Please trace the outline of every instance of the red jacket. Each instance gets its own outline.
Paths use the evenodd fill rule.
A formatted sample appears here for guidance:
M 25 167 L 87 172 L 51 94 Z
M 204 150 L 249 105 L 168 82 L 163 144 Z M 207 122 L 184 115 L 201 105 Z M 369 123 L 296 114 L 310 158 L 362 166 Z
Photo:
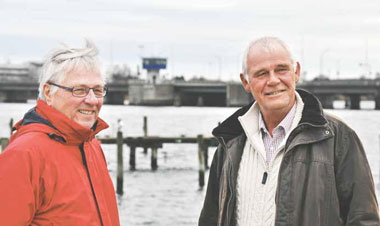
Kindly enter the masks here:
M 114 188 L 109 175 L 104 155 L 99 142 L 93 136 L 109 126 L 102 120 L 98 119 L 94 131 L 77 124 L 39 99 L 36 107 L 27 113 L 21 121 L 16 124 L 17 132 L 11 137 L 10 144 L 0 156 L 0 225 L 9 226 L 17 226 L 34 225 L 43 226 L 47 225 L 82 226 L 116 226 L 120 225 Z

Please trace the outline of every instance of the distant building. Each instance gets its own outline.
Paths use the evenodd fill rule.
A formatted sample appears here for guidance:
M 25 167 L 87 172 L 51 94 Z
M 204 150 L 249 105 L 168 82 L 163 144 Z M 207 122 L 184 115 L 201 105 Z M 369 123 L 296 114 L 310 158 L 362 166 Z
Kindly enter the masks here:
M 146 69 L 148 78 L 147 77 L 148 82 L 155 84 L 156 82 L 160 80 L 160 75 L 159 71 L 162 69 L 166 69 L 167 67 L 167 58 L 143 58 L 143 69 Z
M 29 63 L 21 64 L 0 64 L 0 82 L 22 82 L 20 81 L 27 82 L 38 82 L 38 78 L 42 67 L 42 63 L 34 62 L 27 62 Z

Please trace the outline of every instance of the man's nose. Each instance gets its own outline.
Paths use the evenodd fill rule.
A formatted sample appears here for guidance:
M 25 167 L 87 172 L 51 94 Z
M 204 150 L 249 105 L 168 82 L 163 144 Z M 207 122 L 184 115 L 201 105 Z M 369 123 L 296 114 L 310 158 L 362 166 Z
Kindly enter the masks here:
M 89 92 L 85 98 L 85 102 L 89 104 L 96 104 L 98 103 L 98 99 L 95 95 L 92 89 L 90 89 Z
M 271 71 L 269 72 L 268 85 L 275 85 L 279 83 L 280 81 L 278 77 L 274 71 Z

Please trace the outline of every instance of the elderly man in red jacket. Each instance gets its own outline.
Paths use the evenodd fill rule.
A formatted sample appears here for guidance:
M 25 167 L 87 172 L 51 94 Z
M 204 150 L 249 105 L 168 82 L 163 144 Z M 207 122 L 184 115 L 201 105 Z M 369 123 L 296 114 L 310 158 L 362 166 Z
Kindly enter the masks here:
M 120 225 L 119 220 L 116 199 L 113 185 L 108 172 L 106 162 L 99 142 L 95 138 L 95 134 L 109 126 L 98 117 L 107 90 L 104 79 L 99 70 L 97 58 L 97 48 L 88 40 L 85 47 L 81 49 L 76 49 L 65 46 L 52 52 L 47 57 L 40 77 L 39 98 L 35 107 L 26 113 L 23 119 L 16 124 L 15 128 L 17 132 L 11 137 L 10 144 L 0 156 L 0 224 L 8 226 L 43 225 L 92 225 L 113 226 Z

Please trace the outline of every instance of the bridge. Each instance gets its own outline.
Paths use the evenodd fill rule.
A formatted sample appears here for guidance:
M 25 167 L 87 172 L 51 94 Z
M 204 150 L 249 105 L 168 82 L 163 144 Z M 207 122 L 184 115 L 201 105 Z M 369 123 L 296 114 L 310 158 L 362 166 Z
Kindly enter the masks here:
M 124 104 L 125 99 L 129 99 L 131 105 L 166 105 L 189 106 L 240 106 L 249 103 L 253 99 L 243 89 L 240 83 L 234 82 L 172 82 L 160 84 L 154 84 L 131 80 L 127 82 L 116 82 L 107 84 L 109 91 L 105 99 L 105 104 Z M 375 100 L 375 109 L 380 109 L 380 79 L 343 79 L 341 80 L 316 80 L 304 82 L 297 85 L 297 88 L 302 88 L 308 90 L 317 96 L 321 100 L 322 104 L 325 108 L 333 108 L 333 101 L 339 98 L 345 100 L 349 108 L 354 109 L 360 109 L 360 99 Z M 24 82 L 0 82 L 0 102 L 25 102 L 29 99 L 36 99 L 38 92 L 38 84 L 35 82 L 22 81 Z
M 302 88 L 309 91 L 317 96 L 320 100 L 325 108 L 333 108 L 333 101 L 340 97 L 346 99 L 346 104 L 352 109 L 360 109 L 360 100 L 363 98 L 370 99 L 375 101 L 375 109 L 380 109 L 380 79 L 346 79 L 342 80 L 315 80 L 302 83 L 296 86 L 298 88 Z

